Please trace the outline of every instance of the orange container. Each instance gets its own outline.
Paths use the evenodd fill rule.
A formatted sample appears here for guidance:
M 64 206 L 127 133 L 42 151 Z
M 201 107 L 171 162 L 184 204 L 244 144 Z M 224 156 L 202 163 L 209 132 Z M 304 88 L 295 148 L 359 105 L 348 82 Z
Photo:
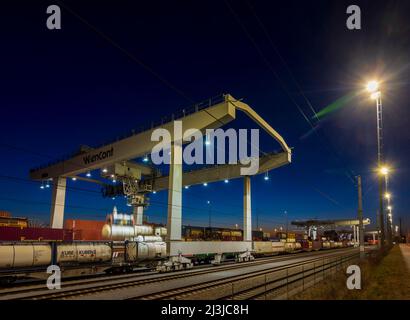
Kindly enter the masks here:
M 64 228 L 73 230 L 73 240 L 102 240 L 101 232 L 104 225 L 106 221 L 89 220 L 67 219 L 64 223 Z

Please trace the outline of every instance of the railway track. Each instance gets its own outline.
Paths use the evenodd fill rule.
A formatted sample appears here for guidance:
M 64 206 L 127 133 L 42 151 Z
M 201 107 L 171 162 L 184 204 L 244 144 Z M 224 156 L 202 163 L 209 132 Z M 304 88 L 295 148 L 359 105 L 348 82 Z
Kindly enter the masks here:
M 309 275 L 313 275 L 317 273 L 324 273 L 333 266 L 324 265 L 323 269 L 314 267 L 310 269 L 305 270 L 300 274 L 284 274 L 273 281 L 267 283 L 265 274 L 278 273 L 286 270 L 290 268 L 295 268 L 318 262 L 322 262 L 324 258 L 329 259 L 340 256 L 342 252 L 332 253 L 326 254 L 322 257 L 315 257 L 301 262 L 279 267 L 272 269 L 246 273 L 238 276 L 229 277 L 219 280 L 207 282 L 200 285 L 182 287 L 153 294 L 142 295 L 129 298 L 130 299 L 159 300 L 169 300 L 173 299 L 180 300 L 188 299 L 192 300 L 201 299 L 209 299 L 213 297 L 219 300 L 231 299 L 238 300 L 266 298 L 266 295 L 272 293 L 280 287 L 291 285 L 297 281 L 303 279 L 306 273 Z M 233 283 L 241 281 L 253 282 L 257 284 L 249 289 L 235 291 Z M 357 257 L 358 253 L 356 252 L 344 256 L 348 260 Z M 275 282 L 280 284 L 271 289 L 266 287 Z M 321 280 L 324 278 L 317 277 Z M 291 279 L 289 282 L 289 275 Z
M 33 299 L 37 300 L 46 299 L 63 299 L 89 296 L 93 294 L 104 292 L 110 292 L 119 289 L 123 289 L 143 286 L 154 283 L 163 283 L 177 279 L 190 278 L 213 272 L 232 270 L 253 266 L 257 266 L 274 262 L 293 261 L 291 260 L 307 257 L 311 257 L 311 259 L 322 259 L 323 256 L 332 254 L 326 251 L 321 251 L 317 252 L 312 252 L 295 255 L 276 256 L 267 258 L 263 258 L 248 262 L 237 264 L 230 263 L 218 266 L 199 267 L 189 270 L 176 272 L 168 274 L 157 274 L 156 272 L 140 274 L 125 275 L 104 277 L 104 279 L 98 278 L 65 282 L 61 290 L 48 290 L 41 286 L 18 288 L 11 290 L 0 290 L 0 299 L 6 300 L 17 299 Z M 336 254 L 353 249 L 339 249 Z

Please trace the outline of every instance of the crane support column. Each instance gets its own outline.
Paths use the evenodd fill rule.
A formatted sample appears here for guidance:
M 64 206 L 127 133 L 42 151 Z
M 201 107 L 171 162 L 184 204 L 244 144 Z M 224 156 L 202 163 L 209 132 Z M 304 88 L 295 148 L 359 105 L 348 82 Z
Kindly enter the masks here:
M 243 240 L 246 241 L 252 241 L 252 227 L 251 223 L 252 219 L 251 212 L 251 190 L 250 177 L 245 175 L 244 180 L 244 206 L 243 210 L 244 210 L 243 232 Z
M 171 159 L 169 175 L 168 194 L 168 210 L 167 227 L 168 241 L 181 241 L 182 209 L 182 177 L 183 173 L 182 166 L 182 143 L 173 142 L 171 146 Z
M 61 229 L 63 228 L 64 218 L 65 194 L 66 194 L 66 177 L 59 177 L 54 179 L 52 195 L 50 226 L 52 228 Z
M 133 211 L 135 224 L 140 225 L 144 224 L 143 223 L 143 215 L 144 207 L 142 206 L 137 206 L 133 208 Z

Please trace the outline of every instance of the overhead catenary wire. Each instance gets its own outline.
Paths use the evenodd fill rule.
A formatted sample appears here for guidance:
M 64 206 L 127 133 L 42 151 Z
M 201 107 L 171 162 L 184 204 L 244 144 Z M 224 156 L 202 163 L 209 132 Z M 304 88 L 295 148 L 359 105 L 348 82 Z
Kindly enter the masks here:
M 230 5 L 228 0 L 225 0 L 225 3 L 234 18 L 239 25 L 242 29 L 253 46 L 265 64 L 272 73 L 283 89 L 287 96 L 296 107 L 300 113 L 312 129 L 316 135 L 320 138 L 315 126 L 312 123 L 300 106 L 293 97 L 286 86 L 284 82 L 280 77 L 262 51 L 257 43 L 253 37 L 242 22 L 240 18 L 231 5 Z M 270 40 L 271 44 L 277 52 L 282 58 L 283 63 L 287 65 L 285 61 L 274 44 L 273 41 L 267 32 L 266 28 L 263 27 L 267 36 Z M 349 169 L 346 170 L 349 179 L 354 185 L 355 183 L 354 177 L 356 175 Z M 305 99 L 305 101 L 314 113 L 314 115 L 316 114 L 310 102 L 300 89 L 299 91 Z M 336 160 L 340 158 L 336 155 L 335 155 L 335 151 L 327 146 L 330 152 L 332 153 L 336 156 Z M 263 26 L 261 20 L 259 19 L 261 25 Z M 287 67 L 289 73 L 291 73 L 289 68 Z M 329 144 L 329 140 L 325 141 Z M 295 79 L 298 87 L 300 87 L 296 81 Z M 322 137 L 323 140 L 326 137 Z M 293 74 L 292 77 L 294 79 Z
M 184 92 L 162 76 L 146 63 L 141 60 L 131 53 L 117 42 L 96 27 L 75 11 L 60 0 L 55 1 L 64 8 L 64 9 L 75 17 L 94 32 L 120 51 L 125 55 L 131 60 L 135 62 L 143 68 L 150 73 L 162 83 L 169 88 L 185 99 L 194 104 L 194 100 L 192 99 Z
M 67 189 L 71 191 L 78 192 L 85 192 L 94 195 L 100 195 L 100 192 L 93 190 L 82 188 L 70 186 L 66 186 Z M 6 176 L 0 175 L 0 179 L 16 180 L 17 182 L 22 183 L 35 183 L 35 182 L 21 178 Z M 198 211 L 208 212 L 208 210 L 194 207 L 191 207 L 183 205 L 172 205 L 175 207 L 179 207 L 191 210 Z M 236 213 L 214 210 L 215 213 L 222 213 L 226 215 L 236 216 Z M 151 203 L 160 204 L 164 205 L 168 207 L 169 205 L 168 203 L 159 201 L 157 200 L 150 200 Z M 201 200 L 205 201 L 204 197 Z M 94 208 L 97 209 L 97 210 L 102 208 Z M 58 205 L 60 204 L 55 204 Z
M 295 85 L 300 94 L 304 99 L 306 103 L 310 108 L 312 112 L 316 115 L 316 112 L 311 102 L 310 101 L 303 92 L 300 85 L 294 76 L 290 68 L 285 59 L 284 59 L 269 33 L 262 21 L 259 17 L 254 8 L 249 1 L 246 0 L 247 5 L 249 6 L 252 12 L 260 27 L 263 31 L 265 35 L 268 39 L 270 44 L 279 58 L 282 63 L 285 67 L 288 73 Z
M 93 190 L 76 187 L 70 186 L 65 187 L 71 191 L 78 192 L 85 192 L 92 195 L 99 196 L 100 192 Z M 173 205 L 173 206 L 190 211 L 194 211 L 208 213 L 208 208 L 202 208 L 194 207 L 183 205 Z M 219 213 L 224 216 L 229 216 L 237 218 L 241 216 L 242 212 L 229 212 L 213 209 L 213 213 Z M 15 180 L 20 183 L 35 183 L 35 182 L 21 178 L 0 175 L 0 179 Z M 83 209 L 97 211 L 109 211 L 110 209 L 105 208 L 76 206 L 65 205 L 68 207 L 79 209 Z M 150 203 L 169 208 L 169 203 L 150 199 Z M 0 200 L 8 200 L 19 201 L 23 203 L 30 203 L 28 199 L 23 199 L 0 198 Z M 270 223 L 277 223 L 275 224 L 282 223 L 277 220 L 267 219 L 259 219 L 260 221 L 264 221 Z M 32 201 L 31 203 L 35 203 L 45 205 L 51 205 L 51 202 L 40 202 Z M 269 214 L 256 208 L 254 209 L 262 213 L 266 215 Z M 62 206 L 62 204 L 55 203 L 58 206 Z

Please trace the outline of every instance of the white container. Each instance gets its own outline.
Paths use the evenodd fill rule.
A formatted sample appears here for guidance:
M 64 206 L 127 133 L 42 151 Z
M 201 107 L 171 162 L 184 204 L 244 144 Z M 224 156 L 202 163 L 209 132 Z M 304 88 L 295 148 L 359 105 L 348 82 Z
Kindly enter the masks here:
M 28 244 L 8 245 L 0 245 L 0 268 L 30 267 L 42 266 L 51 264 L 51 249 L 50 245 L 44 244 L 36 244 L 26 243 Z

